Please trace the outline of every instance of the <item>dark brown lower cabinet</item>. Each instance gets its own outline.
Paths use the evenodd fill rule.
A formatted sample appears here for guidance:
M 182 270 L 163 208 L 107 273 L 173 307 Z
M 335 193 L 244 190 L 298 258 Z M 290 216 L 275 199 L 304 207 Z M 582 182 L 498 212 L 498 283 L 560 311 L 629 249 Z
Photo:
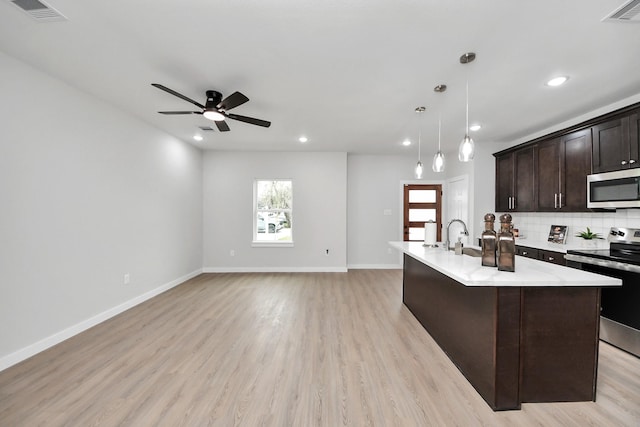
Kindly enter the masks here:
M 600 288 L 574 287 L 467 287 L 405 254 L 404 259 L 403 302 L 494 411 L 519 409 L 522 402 L 595 401 L 600 295 Z
M 516 248 L 516 255 L 518 255 L 551 263 L 562 265 L 566 265 L 566 262 L 564 258 L 564 253 L 553 251 L 534 248 L 525 246 L 517 245 Z

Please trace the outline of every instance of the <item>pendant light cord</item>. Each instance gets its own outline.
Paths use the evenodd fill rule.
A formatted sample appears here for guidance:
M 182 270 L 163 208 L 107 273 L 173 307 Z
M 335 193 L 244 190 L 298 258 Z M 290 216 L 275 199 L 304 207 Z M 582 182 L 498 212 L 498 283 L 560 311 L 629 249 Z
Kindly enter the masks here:
M 418 161 L 422 160 L 421 159 L 421 130 L 419 127 L 419 152 Z
M 439 113 L 438 134 L 438 152 L 441 152 L 441 113 Z
M 469 132 L 469 119 L 468 121 L 469 113 L 469 88 L 468 75 L 468 71 L 467 69 L 466 89 L 466 133 L 468 136 Z

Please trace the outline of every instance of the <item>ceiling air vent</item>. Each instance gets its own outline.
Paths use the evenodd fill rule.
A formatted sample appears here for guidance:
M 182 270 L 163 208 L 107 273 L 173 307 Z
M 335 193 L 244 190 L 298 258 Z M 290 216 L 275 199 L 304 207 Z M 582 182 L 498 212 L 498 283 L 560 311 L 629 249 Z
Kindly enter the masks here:
M 640 23 L 640 0 L 630 0 L 605 17 L 602 21 L 609 22 L 633 22 Z
M 64 21 L 68 19 L 59 12 L 47 4 L 39 0 L 10 0 L 10 2 L 16 6 L 22 11 L 26 13 L 34 19 L 39 22 Z

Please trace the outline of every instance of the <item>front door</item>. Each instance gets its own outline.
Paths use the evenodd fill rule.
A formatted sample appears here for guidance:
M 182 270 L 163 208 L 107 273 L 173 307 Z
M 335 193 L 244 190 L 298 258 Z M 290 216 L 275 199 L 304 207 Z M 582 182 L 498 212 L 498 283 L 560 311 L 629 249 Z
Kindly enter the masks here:
M 404 184 L 404 232 L 403 241 L 424 241 L 424 228 L 425 222 L 431 220 L 436 222 L 437 236 L 437 241 L 442 241 L 441 237 L 442 231 L 442 186 L 439 184 Z

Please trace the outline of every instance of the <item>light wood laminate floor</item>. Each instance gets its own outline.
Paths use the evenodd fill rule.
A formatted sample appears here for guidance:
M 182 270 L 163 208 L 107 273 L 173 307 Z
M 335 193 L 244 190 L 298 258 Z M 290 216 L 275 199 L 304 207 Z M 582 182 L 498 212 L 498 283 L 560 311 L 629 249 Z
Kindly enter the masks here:
M 339 273 L 204 274 L 5 371 L 0 372 L 0 426 L 209 426 L 402 426 L 640 426 L 640 359 L 601 343 L 596 402 L 524 404 L 521 411 L 493 412 L 402 303 L 402 272 L 398 270 L 357 270 Z

